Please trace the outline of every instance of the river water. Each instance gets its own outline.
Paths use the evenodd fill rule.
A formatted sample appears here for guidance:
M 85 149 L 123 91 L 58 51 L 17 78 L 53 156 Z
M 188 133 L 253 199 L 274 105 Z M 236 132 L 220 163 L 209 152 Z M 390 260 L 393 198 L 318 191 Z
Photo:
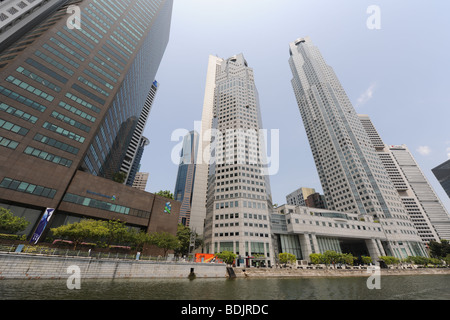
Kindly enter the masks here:
M 283 278 L 257 279 L 253 278 L 219 279 L 147 279 L 143 280 L 129 279 L 101 280 L 81 280 L 79 289 L 68 289 L 67 279 L 55 280 L 0 280 L 0 300 L 7 300 L 153 300 L 323 300 L 450 300 L 450 275 L 381 276 L 378 288 L 369 289 L 367 285 L 367 277 Z

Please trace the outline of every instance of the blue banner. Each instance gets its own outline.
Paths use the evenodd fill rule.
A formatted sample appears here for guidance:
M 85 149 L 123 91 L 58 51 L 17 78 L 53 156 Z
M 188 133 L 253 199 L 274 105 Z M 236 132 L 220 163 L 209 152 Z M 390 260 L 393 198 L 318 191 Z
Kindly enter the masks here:
M 49 208 L 47 208 L 44 213 L 40 221 L 38 226 L 35 231 L 31 239 L 30 238 L 30 243 L 34 242 L 35 245 L 38 241 L 43 232 L 47 225 L 55 209 Z

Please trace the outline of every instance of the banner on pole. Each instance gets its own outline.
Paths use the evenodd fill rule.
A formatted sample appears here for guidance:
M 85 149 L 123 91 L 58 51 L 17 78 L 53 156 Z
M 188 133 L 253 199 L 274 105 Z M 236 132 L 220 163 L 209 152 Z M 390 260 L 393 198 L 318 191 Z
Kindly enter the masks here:
M 35 231 L 31 239 L 30 238 L 30 243 L 33 243 L 33 241 L 35 245 L 38 241 L 43 232 L 47 225 L 55 209 L 51 208 L 47 208 L 44 213 L 40 221 L 38 226 Z

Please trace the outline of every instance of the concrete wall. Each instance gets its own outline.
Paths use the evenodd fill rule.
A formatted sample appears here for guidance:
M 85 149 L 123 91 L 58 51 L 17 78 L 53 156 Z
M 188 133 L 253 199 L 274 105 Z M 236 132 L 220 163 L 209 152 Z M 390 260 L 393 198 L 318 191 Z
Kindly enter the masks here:
M 196 278 L 225 278 L 227 273 L 225 264 L 213 264 L 173 262 L 159 262 L 126 260 L 104 259 L 77 257 L 58 257 L 8 253 L 10 254 L 0 253 L 0 280 L 5 279 L 66 279 L 73 274 L 69 267 L 74 265 L 79 267 L 81 279 L 99 279 L 130 278 L 188 278 L 193 267 Z

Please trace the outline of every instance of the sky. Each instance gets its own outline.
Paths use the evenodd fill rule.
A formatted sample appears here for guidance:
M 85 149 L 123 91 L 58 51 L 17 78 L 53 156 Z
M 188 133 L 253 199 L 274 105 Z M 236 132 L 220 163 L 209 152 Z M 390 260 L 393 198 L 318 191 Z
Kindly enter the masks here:
M 450 213 L 450 200 L 430 170 L 450 158 L 450 76 L 450 40 L 450 2 L 439 0 L 243 0 L 174 0 L 170 40 L 157 74 L 159 87 L 144 134 L 150 141 L 144 152 L 140 171 L 150 173 L 146 191 L 174 190 L 179 163 L 172 161 L 172 153 L 182 138 L 172 141 L 172 134 L 176 129 L 193 130 L 195 121 L 201 121 L 208 60 L 209 55 L 216 55 L 225 59 L 242 52 L 255 75 L 255 83 L 258 90 L 264 129 L 279 129 L 279 171 L 270 177 L 273 202 L 280 205 L 286 202 L 286 195 L 301 187 L 315 188 L 319 193 L 323 192 L 291 84 L 292 74 L 289 67 L 289 43 L 307 35 L 319 49 L 328 65 L 333 68 L 357 112 L 369 115 L 384 142 L 390 145 L 407 145 L 435 192 Z M 367 8 L 373 5 L 379 9 L 379 16 Z M 368 28 L 375 20 L 377 28 Z

